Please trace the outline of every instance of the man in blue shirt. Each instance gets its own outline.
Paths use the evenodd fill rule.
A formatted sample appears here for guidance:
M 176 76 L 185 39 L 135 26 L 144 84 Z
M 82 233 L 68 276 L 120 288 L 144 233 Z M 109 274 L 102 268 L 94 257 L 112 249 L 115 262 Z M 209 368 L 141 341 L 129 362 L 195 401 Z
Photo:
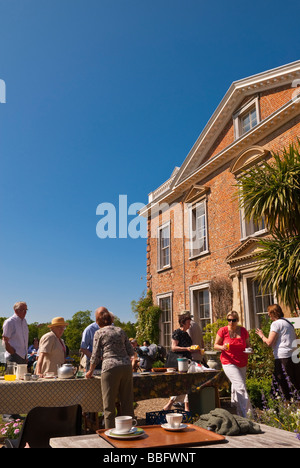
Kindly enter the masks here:
M 90 366 L 90 359 L 92 354 L 93 348 L 93 341 L 95 333 L 99 328 L 98 324 L 95 322 L 85 328 L 82 335 L 82 339 L 80 347 L 80 352 L 86 356 L 86 371 L 88 371 Z

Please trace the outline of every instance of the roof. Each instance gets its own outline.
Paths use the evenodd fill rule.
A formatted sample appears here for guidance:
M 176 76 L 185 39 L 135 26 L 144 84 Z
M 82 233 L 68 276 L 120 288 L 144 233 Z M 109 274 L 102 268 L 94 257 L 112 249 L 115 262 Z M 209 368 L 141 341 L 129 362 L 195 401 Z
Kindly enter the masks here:
M 149 196 L 149 204 L 139 212 L 143 216 L 148 216 L 149 211 L 154 205 L 163 202 L 169 203 L 177 198 L 201 178 L 205 177 L 222 164 L 233 159 L 238 154 L 245 150 L 250 146 L 256 143 L 257 139 L 261 140 L 266 135 L 272 132 L 278 127 L 282 125 L 284 120 L 289 120 L 295 115 L 299 114 L 300 99 L 292 99 L 259 123 L 248 132 L 238 138 L 216 155 L 207 160 L 206 156 L 212 146 L 237 109 L 247 96 L 252 96 L 260 92 L 288 84 L 296 88 L 300 78 L 300 60 L 295 62 L 273 69 L 233 82 L 186 157 L 181 167 L 174 170 L 171 177 Z

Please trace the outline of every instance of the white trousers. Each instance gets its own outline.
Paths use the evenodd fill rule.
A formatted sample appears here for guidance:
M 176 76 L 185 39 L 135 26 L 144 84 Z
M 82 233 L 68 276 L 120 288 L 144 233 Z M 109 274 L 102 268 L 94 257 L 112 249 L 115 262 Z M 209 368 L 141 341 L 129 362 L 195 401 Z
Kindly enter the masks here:
M 240 368 L 232 364 L 223 365 L 223 369 L 231 384 L 231 402 L 233 406 L 236 406 L 237 414 L 244 417 L 247 417 L 247 412 L 252 410 L 251 403 L 247 392 L 246 385 L 246 372 L 247 368 L 245 367 Z

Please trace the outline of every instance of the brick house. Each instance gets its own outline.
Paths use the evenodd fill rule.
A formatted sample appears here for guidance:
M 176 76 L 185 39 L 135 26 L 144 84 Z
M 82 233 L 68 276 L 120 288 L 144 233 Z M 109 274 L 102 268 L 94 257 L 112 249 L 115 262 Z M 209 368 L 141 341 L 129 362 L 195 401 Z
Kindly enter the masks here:
M 139 214 L 148 218 L 147 261 L 147 287 L 152 289 L 154 301 L 164 310 L 161 320 L 161 343 L 169 347 L 172 330 L 178 327 L 178 313 L 189 309 L 202 327 L 215 319 L 216 311 L 212 304 L 211 283 L 217 279 L 229 283 L 233 296 L 233 309 L 239 312 L 242 324 L 249 329 L 258 326 L 261 314 L 266 313 L 266 307 L 276 299 L 270 294 L 263 295 L 254 279 L 256 266 L 255 255 L 258 238 L 267 234 L 263 221 L 257 224 L 245 220 L 236 195 L 236 181 L 242 171 L 263 159 L 272 158 L 270 151 L 277 151 L 297 139 L 300 134 L 300 104 L 297 95 L 300 82 L 300 60 L 293 63 L 234 82 L 230 87 L 180 167 L 174 169 L 170 178 L 150 194 L 148 204 Z

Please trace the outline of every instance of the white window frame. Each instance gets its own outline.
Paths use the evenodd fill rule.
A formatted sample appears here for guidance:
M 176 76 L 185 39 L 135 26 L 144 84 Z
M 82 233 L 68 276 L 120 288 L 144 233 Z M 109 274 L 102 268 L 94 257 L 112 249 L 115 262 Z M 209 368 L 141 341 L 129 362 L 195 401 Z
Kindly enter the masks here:
M 251 316 L 250 318 L 251 312 L 249 306 L 249 299 L 250 301 L 248 290 L 248 280 L 250 279 L 254 280 L 256 274 L 255 271 L 251 271 L 248 273 L 244 273 L 242 276 L 242 280 L 243 300 L 244 310 L 245 322 L 245 326 L 248 330 L 252 327 L 250 327 L 251 323 Z M 259 327 L 258 319 L 257 318 L 259 314 L 256 311 L 256 305 L 254 301 L 253 305 L 254 311 L 253 309 L 254 316 L 255 328 Z M 277 299 L 275 295 L 273 295 L 274 303 L 278 300 Z
M 191 312 L 194 317 L 194 319 L 200 326 L 202 330 L 202 321 L 206 319 L 201 319 L 198 313 L 198 310 L 196 310 L 195 301 L 195 294 L 202 290 L 207 289 L 208 290 L 209 298 L 209 319 L 211 324 L 212 322 L 212 307 L 211 294 L 209 288 L 210 285 L 209 282 L 205 282 L 190 286 L 189 291 L 190 289 L 190 304 Z
M 257 230 L 255 230 L 255 225 L 253 219 L 251 219 L 248 221 L 245 219 L 244 208 L 240 208 L 240 219 L 241 235 L 241 239 L 239 240 L 243 241 L 248 238 L 258 236 L 264 234 L 268 231 L 264 225 L 265 223 L 263 218 L 261 219 L 261 223 L 262 221 L 264 227 L 260 228 Z
M 188 205 L 189 215 L 189 259 L 193 259 L 206 254 L 209 253 L 208 225 L 207 212 L 207 198 L 205 197 L 200 199 L 195 202 Z M 196 226 L 195 233 L 193 230 L 193 221 L 195 214 L 193 213 L 197 213 L 197 209 L 200 205 L 204 207 L 204 213 L 203 217 L 205 225 L 205 233 L 203 237 L 205 245 L 203 250 L 195 253 L 196 249 L 195 244 L 200 240 L 197 238 L 194 239 L 194 235 L 196 236 L 198 231 Z M 197 224 L 197 217 L 196 222 Z
M 163 271 L 166 269 L 171 268 L 171 230 L 170 221 L 167 222 L 157 228 L 157 237 L 158 241 L 157 246 L 157 271 Z M 162 236 L 162 232 L 164 229 L 168 229 L 169 239 L 169 244 L 167 248 L 169 249 L 169 262 L 164 265 L 162 263 L 162 259 L 163 259 L 161 243 Z
M 251 110 L 255 109 L 256 113 L 256 125 L 252 127 L 249 131 L 260 123 L 261 119 L 260 118 L 260 114 L 259 97 L 257 96 L 241 107 L 238 111 L 233 114 L 234 135 L 235 139 L 236 140 L 245 134 L 249 132 L 248 131 L 243 133 L 242 128 L 242 118 L 244 118 Z
M 168 292 L 170 293 L 160 294 L 156 296 L 158 306 L 161 307 L 161 300 L 168 298 L 169 298 L 170 302 L 170 321 L 163 321 L 163 317 L 161 316 L 159 321 L 160 333 L 160 344 L 166 348 L 168 351 L 171 347 L 171 343 L 173 327 L 173 292 Z M 170 342 L 166 344 L 166 339 L 167 335 L 164 332 L 164 323 L 168 323 L 170 328 Z

